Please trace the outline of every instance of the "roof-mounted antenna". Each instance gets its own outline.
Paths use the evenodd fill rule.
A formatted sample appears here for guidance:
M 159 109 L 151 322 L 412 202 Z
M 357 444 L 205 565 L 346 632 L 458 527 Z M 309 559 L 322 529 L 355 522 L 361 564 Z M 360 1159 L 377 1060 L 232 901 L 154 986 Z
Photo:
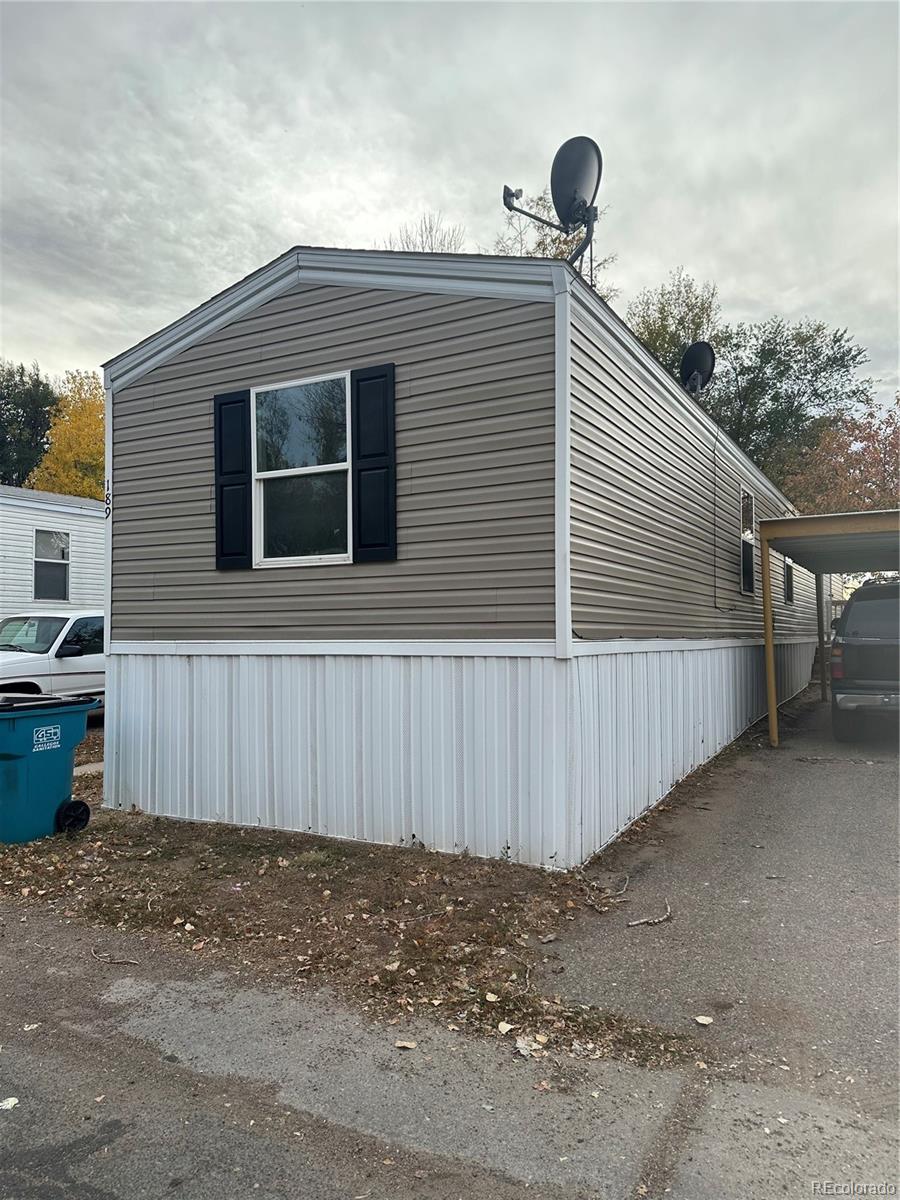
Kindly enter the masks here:
M 553 222 L 517 206 L 514 202 L 522 198 L 522 188 L 514 190 L 505 185 L 503 191 L 503 204 L 510 211 L 519 213 L 541 224 L 567 235 L 572 235 L 583 227 L 586 233 L 578 246 L 572 251 L 567 260 L 572 265 L 579 263 L 592 240 L 598 213 L 595 203 L 602 172 L 602 155 L 599 147 L 590 137 L 578 136 L 565 141 L 555 155 L 551 169 L 551 195 L 559 223 Z
M 707 341 L 697 341 L 687 348 L 682 357 L 680 367 L 680 375 L 681 381 L 686 390 L 695 398 L 699 395 L 700 391 L 708 384 L 713 374 L 715 366 L 715 355 L 713 349 Z

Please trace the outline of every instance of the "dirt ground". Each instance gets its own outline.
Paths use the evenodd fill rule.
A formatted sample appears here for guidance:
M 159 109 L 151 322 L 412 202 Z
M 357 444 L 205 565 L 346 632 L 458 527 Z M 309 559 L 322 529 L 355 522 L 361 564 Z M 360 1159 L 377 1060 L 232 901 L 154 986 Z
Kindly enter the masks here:
M 25 906 L 41 905 L 61 915 L 155 935 L 190 954 L 236 963 L 256 975 L 300 987 L 330 985 L 372 1015 L 427 1014 L 452 1026 L 517 1041 L 521 1053 L 540 1057 L 550 1045 L 586 1056 L 611 1056 L 644 1064 L 687 1061 L 693 1052 L 689 1037 L 626 1020 L 598 1006 L 567 1005 L 549 989 L 537 992 L 531 976 L 537 968 L 554 969 L 549 955 L 563 928 L 580 913 L 600 922 L 611 908 L 631 902 L 620 880 L 603 887 L 581 873 L 552 873 L 509 863 L 435 853 L 420 847 L 387 847 L 281 832 L 183 821 L 102 809 L 102 775 L 77 776 L 73 793 L 91 804 L 94 816 L 84 834 L 0 848 L 0 893 Z
M 104 746 L 104 728 L 102 718 L 89 719 L 86 737 L 76 749 L 75 761 L 76 765 L 103 762 Z
M 0 846 L 0 894 L 26 906 L 42 905 L 66 918 L 82 918 L 118 929 L 152 934 L 177 950 L 238 966 L 255 976 L 302 989 L 329 985 L 370 1016 L 388 1019 L 416 1014 L 474 1033 L 514 1040 L 520 1052 L 540 1059 L 552 1050 L 651 1066 L 692 1062 L 701 1056 L 692 1033 L 672 1024 L 626 1018 L 600 997 L 573 1004 L 559 976 L 573 971 L 558 948 L 575 934 L 587 945 L 604 945 L 602 924 L 610 913 L 656 925 L 666 918 L 666 900 L 655 900 L 650 912 L 625 868 L 616 869 L 624 849 L 657 845 L 661 822 L 695 801 L 698 793 L 742 755 L 766 743 L 761 725 L 690 776 L 582 872 L 550 872 L 501 861 L 437 853 L 422 847 L 376 846 L 302 834 L 177 820 L 102 809 L 102 773 L 76 777 L 73 794 L 91 804 L 93 817 L 85 833 L 69 838 L 50 838 L 22 846 Z M 103 720 L 92 723 L 77 755 L 80 762 L 103 761 Z M 797 702 L 782 715 L 786 732 L 803 719 L 811 700 Z

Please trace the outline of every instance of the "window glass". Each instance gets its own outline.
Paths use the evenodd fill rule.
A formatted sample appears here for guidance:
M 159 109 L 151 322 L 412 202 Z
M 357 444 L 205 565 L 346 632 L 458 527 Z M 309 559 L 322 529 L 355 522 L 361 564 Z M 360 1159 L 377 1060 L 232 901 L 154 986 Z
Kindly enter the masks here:
M 843 635 L 850 637 L 876 637 L 892 639 L 900 639 L 900 598 L 887 598 L 855 601 L 850 604 L 844 619 Z
M 56 639 L 65 623 L 65 619 L 52 617 L 10 617 L 0 623 L 0 649 L 18 649 L 33 653 L 45 653 Z
M 90 617 L 76 620 L 64 639 L 64 644 L 80 646 L 84 655 L 103 653 L 103 617 Z
M 295 475 L 263 480 L 263 556 L 267 558 L 344 554 L 348 550 L 347 497 L 348 476 L 346 472 Z
M 69 561 L 69 533 L 40 530 L 35 530 L 35 558 L 40 560 L 63 561 Z
M 68 597 L 68 562 L 56 562 L 34 561 L 34 600 L 59 600 L 66 601 Z
M 255 401 L 256 437 L 256 468 L 258 472 L 278 471 L 347 462 L 346 398 L 346 376 L 334 378 L 256 393 Z
M 68 577 L 69 537 L 68 533 L 37 529 L 35 533 L 34 544 L 34 566 L 33 595 L 35 600 L 68 600 Z
M 794 599 L 794 572 L 793 563 L 791 559 L 785 556 L 784 563 L 784 599 L 785 603 L 793 603 Z
M 741 494 L 741 591 L 748 594 L 753 594 L 755 590 L 754 559 L 755 526 L 754 505 L 754 499 L 752 495 L 742 489 Z
M 749 492 L 742 491 L 741 496 L 741 511 L 742 539 L 754 542 L 754 502 L 753 497 Z

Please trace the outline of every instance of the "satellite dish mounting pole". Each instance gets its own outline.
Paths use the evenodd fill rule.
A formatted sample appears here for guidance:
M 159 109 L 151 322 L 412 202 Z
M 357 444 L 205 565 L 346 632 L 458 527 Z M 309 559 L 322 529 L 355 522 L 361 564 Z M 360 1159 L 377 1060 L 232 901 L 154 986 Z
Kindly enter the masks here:
M 597 206 L 589 205 L 585 210 L 585 234 L 582 240 L 569 256 L 567 260 L 569 264 L 574 266 L 583 256 L 585 252 L 592 242 L 595 224 L 599 217 Z

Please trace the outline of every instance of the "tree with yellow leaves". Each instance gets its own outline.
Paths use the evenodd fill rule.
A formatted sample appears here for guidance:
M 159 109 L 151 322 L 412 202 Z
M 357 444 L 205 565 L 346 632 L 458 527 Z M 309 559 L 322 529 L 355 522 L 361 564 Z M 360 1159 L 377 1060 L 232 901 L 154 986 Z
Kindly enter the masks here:
M 28 479 L 27 486 L 48 491 L 102 500 L 104 493 L 104 391 L 99 375 L 93 371 L 67 371 L 48 430 L 48 449 Z

